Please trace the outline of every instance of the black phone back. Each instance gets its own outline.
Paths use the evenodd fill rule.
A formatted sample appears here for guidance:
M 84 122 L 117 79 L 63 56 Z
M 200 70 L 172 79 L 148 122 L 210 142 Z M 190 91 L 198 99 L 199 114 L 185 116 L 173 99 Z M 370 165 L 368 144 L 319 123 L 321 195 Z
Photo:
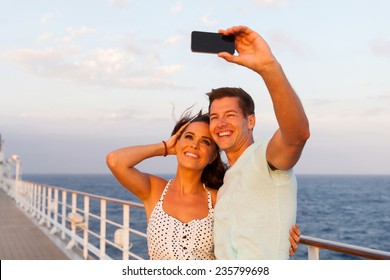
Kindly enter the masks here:
M 193 31 L 191 35 L 191 49 L 193 52 L 212 53 L 227 52 L 234 55 L 235 49 L 235 43 L 233 35 L 227 36 L 222 35 L 224 34 L 207 32 L 197 31 Z

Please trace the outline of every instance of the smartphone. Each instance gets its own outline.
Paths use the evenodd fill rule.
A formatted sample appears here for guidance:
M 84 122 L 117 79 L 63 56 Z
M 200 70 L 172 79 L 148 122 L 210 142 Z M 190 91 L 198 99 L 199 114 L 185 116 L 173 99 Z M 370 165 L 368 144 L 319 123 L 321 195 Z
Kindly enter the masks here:
M 234 55 L 235 49 L 235 40 L 233 35 L 226 36 L 222 34 L 218 33 L 207 32 L 197 31 L 192 31 L 191 38 L 191 48 L 192 52 L 211 53 L 227 52 Z

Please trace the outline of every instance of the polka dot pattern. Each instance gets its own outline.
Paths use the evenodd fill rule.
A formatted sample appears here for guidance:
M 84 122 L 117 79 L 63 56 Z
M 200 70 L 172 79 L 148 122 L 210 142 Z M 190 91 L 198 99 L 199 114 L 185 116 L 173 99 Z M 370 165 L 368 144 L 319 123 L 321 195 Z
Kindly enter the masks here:
M 170 180 L 167 184 L 162 194 L 151 215 L 147 229 L 147 234 L 149 255 L 152 260 L 192 260 L 215 259 L 214 252 L 213 233 L 214 211 L 212 204 L 210 191 L 208 191 L 208 216 L 202 219 L 197 219 L 193 220 L 188 223 L 184 223 L 167 214 L 163 209 L 163 201 L 172 180 Z

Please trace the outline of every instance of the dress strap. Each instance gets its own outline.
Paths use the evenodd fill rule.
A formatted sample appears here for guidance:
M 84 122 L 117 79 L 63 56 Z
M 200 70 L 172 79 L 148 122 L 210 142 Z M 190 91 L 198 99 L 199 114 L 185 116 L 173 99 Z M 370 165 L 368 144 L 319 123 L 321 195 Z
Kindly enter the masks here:
M 208 208 L 209 210 L 213 209 L 212 203 L 212 199 L 210 190 L 207 188 L 206 187 L 204 183 L 203 182 L 203 186 L 206 191 L 207 191 L 208 199 Z
M 161 202 L 165 199 L 164 198 L 173 179 L 170 179 L 167 183 L 161 195 L 159 202 Z

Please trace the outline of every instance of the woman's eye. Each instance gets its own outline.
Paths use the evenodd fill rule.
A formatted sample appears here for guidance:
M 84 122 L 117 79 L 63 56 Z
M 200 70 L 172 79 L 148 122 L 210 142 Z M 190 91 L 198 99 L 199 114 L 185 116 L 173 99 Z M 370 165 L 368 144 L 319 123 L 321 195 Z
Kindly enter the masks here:
M 192 135 L 189 135 L 189 134 L 185 136 L 185 139 L 191 139 L 189 140 L 193 139 Z
M 211 142 L 207 140 L 203 140 L 202 142 L 207 145 L 210 146 L 211 144 Z

